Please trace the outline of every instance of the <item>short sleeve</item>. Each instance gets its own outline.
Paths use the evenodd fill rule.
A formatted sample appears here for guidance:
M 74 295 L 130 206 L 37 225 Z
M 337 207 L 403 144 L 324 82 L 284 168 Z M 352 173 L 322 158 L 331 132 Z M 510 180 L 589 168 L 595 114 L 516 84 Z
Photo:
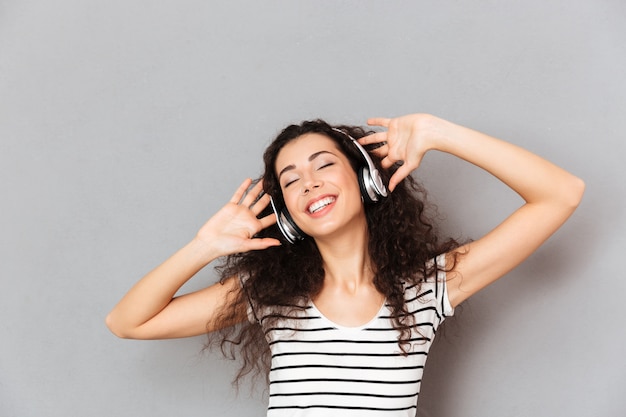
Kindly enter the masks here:
M 442 254 L 431 260 L 427 265 L 427 269 L 432 269 L 434 265 L 435 271 L 425 279 L 423 283 L 414 289 L 418 291 L 414 297 L 421 304 L 421 310 L 414 306 L 413 310 L 418 311 L 423 311 L 424 315 L 420 319 L 424 321 L 429 320 L 432 324 L 435 331 L 445 319 L 454 315 L 454 310 L 451 305 L 448 295 L 446 283 L 446 255 Z M 406 295 L 411 299 L 413 297 L 410 293 Z
M 451 305 L 449 298 L 447 288 L 446 269 L 446 254 L 442 254 L 436 257 L 436 261 L 437 269 L 436 267 L 437 286 L 439 289 L 438 293 L 441 293 L 441 297 L 440 304 L 441 312 L 444 317 L 449 317 L 454 315 L 454 309 Z

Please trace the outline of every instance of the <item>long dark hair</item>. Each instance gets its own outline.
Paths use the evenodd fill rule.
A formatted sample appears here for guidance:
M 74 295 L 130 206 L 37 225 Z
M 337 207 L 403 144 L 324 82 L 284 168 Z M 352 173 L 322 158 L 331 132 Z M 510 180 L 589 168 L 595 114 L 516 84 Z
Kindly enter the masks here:
M 211 325 L 223 330 L 209 334 L 209 346 L 218 345 L 227 357 L 240 359 L 242 363 L 234 382 L 238 382 L 246 374 L 268 374 L 270 355 L 261 325 L 253 319 L 235 326 L 224 326 L 251 306 L 301 306 L 320 292 L 324 279 L 322 258 L 313 239 L 307 238 L 294 244 L 285 244 L 264 250 L 236 254 L 226 257 L 217 269 L 222 280 L 235 276 L 246 278 L 241 280 L 241 290 L 234 291 L 224 304 L 220 314 Z M 365 206 L 369 238 L 368 250 L 375 273 L 374 284 L 377 290 L 386 297 L 386 302 L 391 310 L 393 326 L 399 331 L 398 343 L 401 349 L 405 350 L 410 337 L 412 318 L 407 311 L 403 291 L 407 284 L 420 285 L 424 278 L 434 273 L 433 257 L 459 246 L 454 239 L 440 240 L 435 224 L 436 212 L 433 206 L 426 206 L 426 191 L 413 177 L 409 176 L 402 181 L 388 197 L 377 203 Z M 313 120 L 286 127 L 267 148 L 264 154 L 265 171 L 263 175 L 264 191 L 270 194 L 279 205 L 283 204 L 281 190 L 275 170 L 275 162 L 279 152 L 286 144 L 307 133 L 318 133 L 330 137 L 348 158 L 356 171 L 363 163 L 363 157 L 342 131 L 357 139 L 373 132 L 354 126 L 332 126 L 322 120 Z M 383 170 L 378 157 L 370 154 L 386 183 L 395 169 Z M 282 239 L 278 226 L 273 226 L 258 234 Z

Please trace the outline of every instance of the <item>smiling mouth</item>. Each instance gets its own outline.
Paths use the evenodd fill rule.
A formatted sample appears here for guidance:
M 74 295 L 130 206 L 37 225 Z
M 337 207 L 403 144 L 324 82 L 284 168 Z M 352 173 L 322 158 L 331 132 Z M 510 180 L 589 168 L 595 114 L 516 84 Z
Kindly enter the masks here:
M 317 212 L 321 210 L 325 207 L 335 202 L 335 197 L 325 197 L 311 204 L 308 208 L 308 212 L 312 214 Z

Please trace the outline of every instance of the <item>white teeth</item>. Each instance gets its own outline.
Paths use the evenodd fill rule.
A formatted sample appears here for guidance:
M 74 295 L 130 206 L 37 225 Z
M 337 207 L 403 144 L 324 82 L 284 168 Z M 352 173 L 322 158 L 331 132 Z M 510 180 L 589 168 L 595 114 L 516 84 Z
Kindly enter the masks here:
M 320 210 L 335 201 L 335 197 L 326 197 L 311 204 L 308 209 L 310 213 L 314 213 Z

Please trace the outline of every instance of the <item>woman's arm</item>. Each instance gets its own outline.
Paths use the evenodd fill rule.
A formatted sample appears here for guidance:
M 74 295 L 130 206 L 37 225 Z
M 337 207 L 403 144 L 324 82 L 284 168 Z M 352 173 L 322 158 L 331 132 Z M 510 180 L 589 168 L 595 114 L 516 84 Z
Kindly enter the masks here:
M 136 283 L 107 316 L 106 323 L 110 330 L 119 337 L 139 339 L 157 339 L 193 336 L 216 330 L 208 325 L 225 304 L 229 295 L 234 296 L 239 289 L 239 282 L 234 278 L 227 279 L 223 284 L 216 284 L 201 290 L 174 298 L 176 293 L 188 280 L 209 263 L 221 256 L 252 250 L 261 250 L 281 243 L 277 240 L 253 238 L 257 233 L 275 222 L 275 216 L 271 215 L 258 219 L 257 215 L 269 204 L 269 195 L 264 195 L 259 199 L 263 184 L 258 183 L 246 194 L 251 181 L 247 179 L 238 189 L 229 202 L 208 221 L 198 232 L 194 239 L 167 260 Z M 240 321 L 245 318 L 245 311 L 241 311 Z
M 579 204 L 584 190 L 584 183 L 580 179 L 542 158 L 514 145 L 429 115 L 417 114 L 393 119 L 370 119 L 369 124 L 387 127 L 387 131 L 374 134 L 359 141 L 364 144 L 386 141 L 386 145 L 378 149 L 384 167 L 388 167 L 399 161 L 405 162 L 391 178 L 389 186 L 391 190 L 417 167 L 427 150 L 438 150 L 452 154 L 488 171 L 509 186 L 525 200 L 525 204 L 485 236 L 456 250 L 464 255 L 459 257 L 452 271 L 448 273 L 448 288 L 451 304 L 455 306 L 508 272 L 524 260 L 564 223 Z

